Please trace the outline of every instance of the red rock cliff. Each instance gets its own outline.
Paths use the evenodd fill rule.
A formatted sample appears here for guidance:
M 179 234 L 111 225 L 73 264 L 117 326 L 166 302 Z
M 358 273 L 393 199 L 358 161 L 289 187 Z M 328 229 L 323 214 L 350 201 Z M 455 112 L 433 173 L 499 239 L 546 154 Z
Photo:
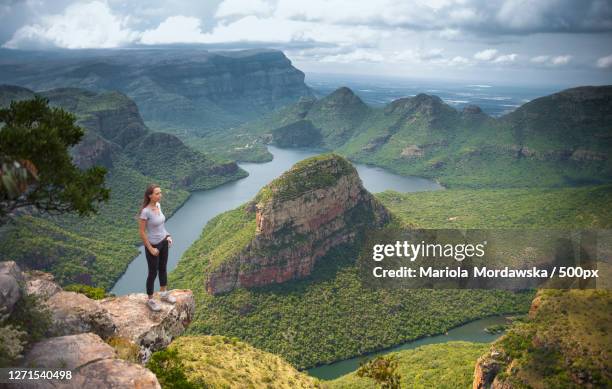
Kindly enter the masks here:
M 283 282 L 308 276 L 312 271 L 316 262 L 335 246 L 355 240 L 356 236 L 368 226 L 380 226 L 390 219 L 386 209 L 364 188 L 356 171 L 349 162 L 336 155 L 311 158 L 298 164 L 262 190 L 251 206 L 257 225 L 255 235 L 248 245 L 236 256 L 226 261 L 207 276 L 206 290 L 212 294 L 227 292 L 237 287 L 251 287 Z

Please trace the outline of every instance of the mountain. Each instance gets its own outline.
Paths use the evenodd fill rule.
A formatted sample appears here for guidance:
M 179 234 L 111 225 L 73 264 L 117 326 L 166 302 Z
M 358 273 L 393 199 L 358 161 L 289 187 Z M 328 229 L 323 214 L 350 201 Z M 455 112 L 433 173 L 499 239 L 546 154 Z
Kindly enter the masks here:
M 280 283 L 309 276 L 317 261 L 335 247 L 355 240 L 367 228 L 380 227 L 390 219 L 387 211 L 363 187 L 356 170 L 349 162 L 338 156 L 332 154 L 310 158 L 296 164 L 292 168 L 263 188 L 251 203 L 214 219 L 213 225 L 232 223 L 234 233 L 218 237 L 227 241 L 209 253 L 206 269 L 206 290 L 212 294 L 227 292 L 239 287 L 264 286 L 273 283 Z M 204 250 L 210 238 L 193 244 L 194 250 Z
M 59 216 L 39 216 L 27 211 L 13 224 L 6 226 L 0 236 L 1 259 L 14 260 L 24 267 L 52 272 L 61 284 L 80 283 L 110 288 L 138 252 L 134 246 L 140 242 L 134 217 L 146 186 L 155 181 L 164 189 L 164 212 L 168 218 L 186 199 L 192 190 L 208 189 L 245 176 L 245 172 L 233 162 L 220 162 L 190 148 L 174 135 L 150 131 L 144 123 L 134 102 L 120 92 L 95 92 L 74 88 L 62 88 L 36 93 L 50 100 L 50 105 L 61 107 L 75 114 L 79 125 L 85 129 L 85 136 L 71 151 L 74 163 L 83 169 L 93 165 L 103 165 L 108 169 L 106 184 L 111 190 L 110 202 L 101 205 L 97 215 L 84 218 L 71 214 Z M 7 102 L 13 99 L 26 99 L 34 96 L 36 92 L 20 87 L 2 85 L 0 89 L 0 101 Z M 110 247 L 108 241 L 115 242 Z
M 313 145 L 320 144 L 355 161 L 384 167 L 403 175 L 416 175 L 435 179 L 450 187 L 489 187 L 568 186 L 612 182 L 612 133 L 609 126 L 612 113 L 612 86 L 574 88 L 533 100 L 511 113 L 499 118 L 488 117 L 478 106 L 467 106 L 460 112 L 443 102 L 439 97 L 422 94 L 413 97 L 397 99 L 381 109 L 368 107 L 345 86 L 319 100 L 305 100 L 234 129 L 235 136 L 251 137 L 251 143 L 256 144 L 255 139 L 274 142 L 278 138 L 275 134 L 290 128 L 292 138 L 300 138 L 300 145 L 308 145 L 307 136 L 313 137 Z M 319 131 L 323 139 L 318 141 Z
M 500 313 L 526 311 L 532 298 L 532 292 L 513 293 L 504 291 L 471 290 L 377 289 L 364 284 L 357 259 L 367 236 L 379 227 L 399 223 L 379 201 L 364 189 L 355 170 L 348 161 L 334 154 L 325 154 L 302 161 L 264 187 L 252 201 L 210 220 L 199 239 L 184 253 L 177 266 L 169 275 L 169 283 L 175 287 L 192 289 L 196 300 L 195 319 L 188 331 L 191 335 L 216 334 L 238 338 L 260 349 L 280 355 L 299 369 L 351 357 L 429 335 L 437 334 L 470 320 Z
M 292 66 L 290 60 L 279 50 L 208 51 L 194 46 L 181 48 L 146 48 L 103 50 L 59 50 L 44 52 L 36 52 L 0 49 L 0 83 L 11 83 L 37 90 L 44 90 L 62 87 L 76 87 L 97 91 L 118 90 L 130 97 L 138 106 L 145 121 L 157 129 L 191 128 L 198 132 L 202 130 L 229 127 L 296 101 L 302 96 L 309 96 L 313 93 L 304 83 L 304 73 Z
M 494 343 L 486 353 L 479 358 L 476 364 L 473 383 L 473 389 L 490 388 L 557 387 L 569 388 L 588 387 L 610 387 L 612 383 L 612 365 L 609 358 L 611 340 L 610 309 L 612 296 L 609 290 L 551 290 L 540 290 L 533 302 L 527 319 L 512 326 L 504 336 Z

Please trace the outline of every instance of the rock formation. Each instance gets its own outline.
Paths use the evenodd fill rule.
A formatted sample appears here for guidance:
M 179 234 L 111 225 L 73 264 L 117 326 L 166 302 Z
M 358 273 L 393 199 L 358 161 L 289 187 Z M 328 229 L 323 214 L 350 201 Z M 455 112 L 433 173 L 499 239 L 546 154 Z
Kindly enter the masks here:
M 534 299 L 526 320 L 515 324 L 478 359 L 474 370 L 473 389 L 505 389 L 531 387 L 553 387 L 557 388 L 582 387 L 592 388 L 609 387 L 612 380 L 612 367 L 609 356 L 610 332 L 609 307 L 612 301 L 612 293 L 607 289 L 572 289 L 568 290 L 550 289 L 540 289 Z
M 104 388 L 161 388 L 156 376 L 149 370 L 139 365 L 122 360 L 118 358 L 114 349 L 93 332 L 46 339 L 35 344 L 26 355 L 22 364 L 25 367 L 30 367 L 65 370 L 70 370 L 72 374 L 71 380 L 60 380 L 38 381 L 36 388 L 91 388 L 95 387 Z M 19 384 L 10 387 L 21 388 Z
M 206 290 L 212 294 L 226 292 L 238 287 L 251 287 L 283 282 L 293 279 L 306 277 L 311 273 L 316 262 L 335 246 L 354 241 L 355 237 L 367 227 L 380 226 L 390 219 L 386 209 L 365 190 L 355 169 L 349 162 L 336 155 L 325 155 L 308 159 L 297 164 L 290 170 L 264 188 L 246 210 L 256 223 L 255 233 L 250 242 L 236 255 L 227 259 L 209 273 L 206 282 Z
M 0 262 L 0 302 L 5 309 L 20 303 L 20 297 L 26 294 L 35 296 L 42 301 L 51 314 L 51 327 L 48 331 L 49 337 L 31 345 L 21 362 L 21 366 L 72 370 L 72 380 L 38 381 L 36 387 L 47 388 L 161 388 L 153 373 L 139 364 L 120 359 L 115 349 L 105 342 L 111 339 L 121 339 L 134 347 L 138 352 L 137 359 L 143 364 L 148 360 L 152 352 L 165 348 L 176 337 L 182 334 L 191 321 L 194 310 L 194 300 L 191 290 L 173 290 L 169 293 L 177 299 L 176 304 L 161 303 L 162 311 L 152 312 L 145 306 L 147 295 L 137 294 L 93 300 L 82 294 L 62 290 L 53 280 L 52 275 L 38 271 L 23 273 L 14 262 Z M 15 388 L 33 386 L 10 385 Z

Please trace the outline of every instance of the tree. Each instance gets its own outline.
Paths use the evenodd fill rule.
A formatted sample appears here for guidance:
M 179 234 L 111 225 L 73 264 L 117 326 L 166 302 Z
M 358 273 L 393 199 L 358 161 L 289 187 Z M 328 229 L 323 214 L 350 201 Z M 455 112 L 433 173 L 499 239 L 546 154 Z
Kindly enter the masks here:
M 99 202 L 108 201 L 110 190 L 104 187 L 105 168 L 96 166 L 83 171 L 73 164 L 68 150 L 80 141 L 84 134 L 84 130 L 75 124 L 75 116 L 59 108 L 49 107 L 48 100 L 38 96 L 30 100 L 12 101 L 9 108 L 0 109 L 0 196 L 0 219 L 4 219 L 14 210 L 25 207 L 33 207 L 41 211 L 54 214 L 75 211 L 81 216 L 96 213 Z
M 361 364 L 356 374 L 360 377 L 368 377 L 373 379 L 380 385 L 381 389 L 400 389 L 401 375 L 396 371 L 398 367 L 398 361 L 396 355 L 389 355 L 387 356 L 377 356 L 375 359 L 371 360 L 364 364 Z

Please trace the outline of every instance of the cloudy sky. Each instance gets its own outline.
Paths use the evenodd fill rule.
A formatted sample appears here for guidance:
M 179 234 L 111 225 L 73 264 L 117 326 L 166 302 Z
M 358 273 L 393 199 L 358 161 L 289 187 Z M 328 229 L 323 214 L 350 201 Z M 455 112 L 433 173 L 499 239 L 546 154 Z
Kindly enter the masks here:
M 199 43 L 211 48 L 239 48 L 268 47 L 282 49 L 298 68 L 306 72 L 378 75 L 412 78 L 430 78 L 494 81 L 502 83 L 612 84 L 612 0 L 311 0 L 305 1 L 283 0 L 145 0 L 124 1 L 114 0 L 0 0 L 0 41 L 5 49 L 111 48 L 183 43 Z

